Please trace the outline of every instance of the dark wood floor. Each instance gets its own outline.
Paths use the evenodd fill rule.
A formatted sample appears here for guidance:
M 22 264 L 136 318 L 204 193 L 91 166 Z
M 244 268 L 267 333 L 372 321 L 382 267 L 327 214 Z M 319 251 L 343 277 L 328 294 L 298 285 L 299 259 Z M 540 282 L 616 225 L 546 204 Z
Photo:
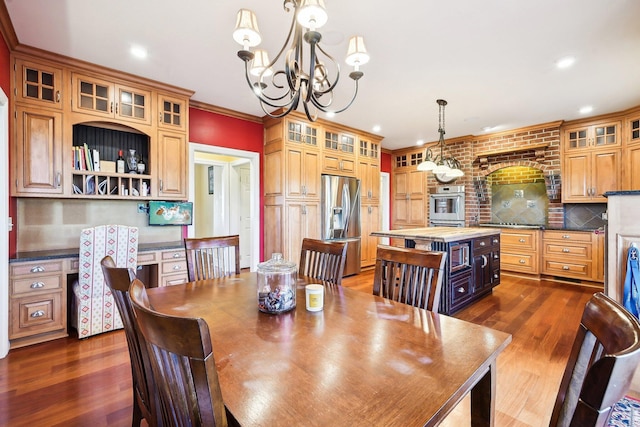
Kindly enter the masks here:
M 80 341 L 74 338 L 61 339 L 52 342 L 10 351 L 6 359 L 0 359 L 0 426 L 130 426 L 132 393 L 129 361 L 125 337 L 121 330 Z M 511 333 L 514 339 L 498 360 L 496 426 L 546 426 L 548 422 L 558 386 L 583 307 L 595 290 L 569 285 L 514 278 L 503 275 L 502 282 L 491 295 L 455 315 L 455 317 Z M 372 292 L 372 271 L 346 279 L 343 284 L 365 292 Z M 442 425 L 456 427 L 468 424 L 468 402 L 467 398 Z

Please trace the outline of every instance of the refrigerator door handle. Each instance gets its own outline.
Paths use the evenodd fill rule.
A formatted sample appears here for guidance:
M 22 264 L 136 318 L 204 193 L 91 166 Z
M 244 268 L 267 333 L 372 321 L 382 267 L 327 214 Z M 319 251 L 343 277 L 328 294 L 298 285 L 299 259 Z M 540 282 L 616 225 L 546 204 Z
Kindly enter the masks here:
M 348 184 L 344 183 L 342 192 L 343 194 L 342 206 L 344 214 L 344 222 L 343 233 L 342 238 L 348 236 L 348 233 L 347 233 L 349 225 L 351 213 L 351 207 L 350 192 Z

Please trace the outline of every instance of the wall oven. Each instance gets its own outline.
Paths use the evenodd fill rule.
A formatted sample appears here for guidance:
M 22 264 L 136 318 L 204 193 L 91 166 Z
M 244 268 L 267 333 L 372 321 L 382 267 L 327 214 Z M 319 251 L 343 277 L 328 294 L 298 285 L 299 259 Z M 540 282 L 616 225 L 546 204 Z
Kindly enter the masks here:
M 465 216 L 465 186 L 438 186 L 435 193 L 430 194 L 429 213 L 429 221 L 431 226 L 464 226 Z

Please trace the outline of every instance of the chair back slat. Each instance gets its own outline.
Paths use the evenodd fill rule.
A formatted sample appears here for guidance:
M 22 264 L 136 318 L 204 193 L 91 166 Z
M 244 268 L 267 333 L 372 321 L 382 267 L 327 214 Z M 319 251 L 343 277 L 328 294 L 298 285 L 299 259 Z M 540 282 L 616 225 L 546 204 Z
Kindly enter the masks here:
M 152 371 L 159 397 L 167 417 L 167 425 L 178 426 L 227 426 L 227 417 L 217 374 L 208 325 L 203 319 L 172 316 L 156 312 L 150 307 L 144 286 L 138 279 L 131 284 L 130 296 L 138 325 L 149 345 Z
M 602 293 L 596 293 L 586 304 L 559 389 L 549 426 L 606 426 L 613 406 L 623 397 L 628 390 L 634 373 L 640 362 L 640 322 L 617 302 Z
M 302 244 L 299 266 L 299 274 L 309 276 L 321 280 L 325 282 L 339 285 L 341 284 L 346 257 L 347 246 L 348 242 L 328 241 L 323 241 L 314 239 L 304 238 Z
M 139 426 L 142 418 L 146 419 L 148 425 L 153 426 L 163 425 L 157 407 L 158 403 L 155 398 L 155 385 L 151 373 L 151 366 L 146 341 L 137 326 L 134 313 L 129 296 L 130 283 L 136 278 L 134 270 L 126 267 L 116 267 L 116 263 L 110 256 L 106 256 L 100 262 L 106 284 L 110 289 L 123 324 L 131 362 L 133 390 L 134 397 L 133 408 L 133 425 Z
M 240 260 L 239 239 L 238 235 L 230 236 L 199 238 L 185 238 L 184 242 L 186 254 L 188 275 L 190 281 L 202 280 L 212 278 L 217 278 L 240 273 Z
M 374 278 L 373 294 L 382 297 L 432 311 L 438 312 L 442 282 L 444 278 L 444 268 L 446 256 L 445 252 L 426 251 L 414 249 L 398 248 L 379 244 L 377 251 Z

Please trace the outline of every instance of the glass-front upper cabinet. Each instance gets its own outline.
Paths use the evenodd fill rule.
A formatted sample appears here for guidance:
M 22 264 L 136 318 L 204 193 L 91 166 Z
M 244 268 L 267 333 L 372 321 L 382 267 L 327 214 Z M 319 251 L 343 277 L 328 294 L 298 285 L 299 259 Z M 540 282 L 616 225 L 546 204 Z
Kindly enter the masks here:
M 62 70 L 44 63 L 38 63 L 17 58 L 15 64 L 15 72 L 17 101 L 44 106 L 61 110 L 62 108 Z
M 163 128 L 178 131 L 186 131 L 187 121 L 188 107 L 186 99 L 178 98 L 163 94 L 158 94 L 158 120 L 159 118 L 158 125 Z

